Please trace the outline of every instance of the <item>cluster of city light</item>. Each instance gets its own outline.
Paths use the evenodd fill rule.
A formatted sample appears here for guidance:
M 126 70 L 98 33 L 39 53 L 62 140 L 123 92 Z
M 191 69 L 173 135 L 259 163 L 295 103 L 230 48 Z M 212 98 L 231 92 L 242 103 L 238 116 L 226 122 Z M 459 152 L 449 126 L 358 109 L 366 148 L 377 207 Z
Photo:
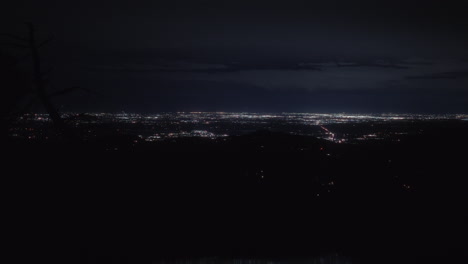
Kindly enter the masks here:
M 204 130 L 193 130 L 189 132 L 185 131 L 166 133 L 157 133 L 153 135 L 151 135 L 145 138 L 145 141 L 150 141 L 148 142 L 157 141 L 173 138 L 194 137 L 198 137 L 215 139 L 221 137 L 226 137 L 229 135 L 225 134 L 217 134 Z M 140 137 L 144 138 L 141 134 Z
M 400 136 L 407 134 L 405 130 L 377 133 L 370 131 L 362 131 L 358 134 L 350 135 L 337 131 L 335 125 L 358 124 L 385 124 L 395 122 L 406 122 L 440 120 L 468 120 L 468 114 L 429 115 L 415 114 L 395 114 L 391 113 L 381 114 L 320 113 L 279 113 L 275 114 L 267 113 L 232 112 L 172 112 L 152 114 L 126 113 L 64 113 L 62 116 L 67 123 L 83 129 L 90 136 L 99 133 L 100 126 L 113 127 L 114 131 L 122 134 L 141 135 L 147 141 L 155 141 L 170 138 L 192 137 L 215 138 L 250 133 L 260 129 L 277 131 L 296 135 L 313 136 L 338 143 L 344 143 L 352 140 L 381 140 L 389 137 Z M 47 124 L 53 124 L 48 114 L 34 113 L 21 116 L 18 121 L 23 125 L 12 129 L 11 135 L 16 137 L 35 138 L 44 138 L 50 134 L 45 133 Z

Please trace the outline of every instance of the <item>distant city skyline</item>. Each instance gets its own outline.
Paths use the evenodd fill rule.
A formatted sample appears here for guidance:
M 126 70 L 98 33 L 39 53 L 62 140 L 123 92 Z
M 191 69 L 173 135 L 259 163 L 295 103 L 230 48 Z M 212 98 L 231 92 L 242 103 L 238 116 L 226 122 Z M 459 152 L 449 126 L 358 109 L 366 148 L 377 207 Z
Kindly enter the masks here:
M 222 139 L 228 137 L 248 134 L 263 130 L 303 136 L 311 136 L 327 140 L 338 144 L 365 140 L 382 140 L 399 141 L 402 136 L 421 133 L 418 129 L 406 125 L 415 121 L 422 122 L 454 121 L 468 120 L 468 114 L 462 115 L 428 115 L 406 114 L 356 114 L 278 113 L 216 112 L 187 112 L 148 114 L 126 113 L 88 113 L 84 114 L 66 113 L 62 116 L 78 129 L 83 129 L 85 138 L 90 139 L 104 131 L 134 136 L 135 142 L 144 141 L 149 142 L 180 138 L 197 138 Z M 13 137 L 36 139 L 46 138 L 50 137 L 46 124 L 52 122 L 47 114 L 27 114 L 19 119 L 18 126 L 10 132 Z M 355 132 L 343 132 L 357 124 L 366 128 Z M 337 131 L 329 126 L 340 126 Z M 384 127 L 379 130 L 376 126 Z

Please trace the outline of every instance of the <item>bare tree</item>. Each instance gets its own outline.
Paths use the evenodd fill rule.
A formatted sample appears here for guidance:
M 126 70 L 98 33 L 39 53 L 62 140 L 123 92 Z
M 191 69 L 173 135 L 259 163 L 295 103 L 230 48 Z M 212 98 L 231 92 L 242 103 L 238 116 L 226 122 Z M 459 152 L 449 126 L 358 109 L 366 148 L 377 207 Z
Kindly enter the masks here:
M 33 23 L 27 23 L 28 35 L 26 38 L 10 34 L 0 34 L 0 36 L 7 38 L 10 42 L 0 42 L 0 44 L 29 50 L 32 61 L 33 78 L 34 88 L 33 90 L 53 122 L 54 126 L 68 138 L 71 139 L 75 139 L 74 133 L 67 125 L 57 109 L 53 104 L 51 100 L 51 97 L 61 93 L 66 93 L 76 88 L 63 90 L 52 94 L 48 94 L 47 89 L 47 81 L 45 77 L 47 73 L 43 71 L 41 58 L 40 55 L 39 50 L 51 41 L 52 37 L 39 42 L 36 37 L 36 32 Z

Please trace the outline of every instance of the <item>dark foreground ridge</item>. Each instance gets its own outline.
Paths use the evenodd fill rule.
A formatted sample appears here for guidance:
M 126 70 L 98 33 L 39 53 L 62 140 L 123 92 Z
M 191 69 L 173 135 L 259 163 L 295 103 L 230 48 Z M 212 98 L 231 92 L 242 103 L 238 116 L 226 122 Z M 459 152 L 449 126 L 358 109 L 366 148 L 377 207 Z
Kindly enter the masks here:
M 424 134 L 404 138 L 401 142 L 364 142 L 360 144 L 337 144 L 317 138 L 264 131 L 216 140 L 200 138 L 189 138 L 147 143 L 131 147 L 132 138 L 117 138 L 79 144 L 72 144 L 59 141 L 31 142 L 9 140 L 3 146 L 3 186 L 7 199 L 7 217 L 15 235 L 9 237 L 12 245 L 21 245 L 19 255 L 29 255 L 35 260 L 57 258 L 63 263 L 147 263 L 160 260 L 198 260 L 202 263 L 216 263 L 236 259 L 281 260 L 287 263 L 326 255 L 324 263 L 457 263 L 466 258 L 466 153 L 468 129 L 467 122 L 434 123 Z M 108 151 L 109 146 L 118 146 L 119 151 Z

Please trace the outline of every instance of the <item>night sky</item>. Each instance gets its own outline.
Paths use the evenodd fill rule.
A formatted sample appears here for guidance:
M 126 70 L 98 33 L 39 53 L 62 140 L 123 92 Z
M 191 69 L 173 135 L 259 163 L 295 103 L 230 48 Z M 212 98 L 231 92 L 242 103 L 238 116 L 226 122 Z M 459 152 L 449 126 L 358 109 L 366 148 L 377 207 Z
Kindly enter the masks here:
M 43 60 L 54 68 L 51 78 L 51 90 L 78 86 L 84 89 L 54 100 L 65 111 L 129 111 L 144 112 L 179 111 L 362 112 L 468 113 L 468 17 L 465 9 L 458 1 L 347 1 L 343 0 L 311 1 L 290 0 L 286 1 L 184 1 L 180 0 L 162 1 L 89 1 L 16 0 L 3 3 L 0 9 L 0 32 L 26 34 L 25 21 L 33 21 L 43 38 L 54 34 L 54 41 L 43 50 Z

